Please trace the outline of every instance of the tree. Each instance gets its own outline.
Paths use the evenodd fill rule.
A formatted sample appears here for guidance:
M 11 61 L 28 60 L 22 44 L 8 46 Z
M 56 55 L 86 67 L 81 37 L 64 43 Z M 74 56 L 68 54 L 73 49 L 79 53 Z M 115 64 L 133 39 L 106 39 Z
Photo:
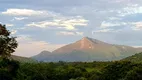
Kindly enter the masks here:
M 134 66 L 135 66 L 132 62 L 126 61 L 117 61 L 107 66 L 102 70 L 102 74 L 100 78 L 102 78 L 99 80 L 115 80 L 113 79 L 117 80 L 121 80 L 126 76 L 127 72 L 131 70 L 133 67 Z
M 9 30 L 7 30 L 5 25 L 0 24 L 0 57 L 3 58 L 9 58 L 11 54 L 11 53 L 15 52 L 16 47 L 17 49 L 18 44 L 15 38 L 15 37 L 10 36 L 10 34 Z
M 15 37 L 10 36 L 10 32 L 7 30 L 5 25 L 1 25 L 0 23 L 0 80 L 13 80 L 14 77 L 16 77 L 16 74 L 19 67 L 19 62 L 14 60 L 10 59 L 11 53 L 13 53 L 17 47 L 18 45 L 17 41 L 16 41 Z
M 138 65 L 139 66 L 134 67 L 134 69 L 133 69 L 126 73 L 128 74 L 125 76 L 125 80 L 142 80 L 142 66 Z

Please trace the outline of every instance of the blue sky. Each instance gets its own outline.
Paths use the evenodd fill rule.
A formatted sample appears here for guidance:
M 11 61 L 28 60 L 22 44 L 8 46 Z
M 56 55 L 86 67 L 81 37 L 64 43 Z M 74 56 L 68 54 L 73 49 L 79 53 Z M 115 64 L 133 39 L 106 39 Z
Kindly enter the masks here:
M 18 48 L 14 54 L 22 56 L 27 56 L 27 57 L 38 54 L 39 53 L 43 50 L 53 51 L 54 50 L 66 44 L 68 44 L 78 40 L 85 36 L 91 37 L 100 40 L 110 43 L 116 44 L 120 44 L 134 46 L 142 46 L 142 17 L 141 19 L 142 13 L 142 0 L 0 0 L 0 23 L 5 24 L 6 24 L 8 29 L 11 31 L 13 36 L 17 36 L 17 40 L 19 44 Z

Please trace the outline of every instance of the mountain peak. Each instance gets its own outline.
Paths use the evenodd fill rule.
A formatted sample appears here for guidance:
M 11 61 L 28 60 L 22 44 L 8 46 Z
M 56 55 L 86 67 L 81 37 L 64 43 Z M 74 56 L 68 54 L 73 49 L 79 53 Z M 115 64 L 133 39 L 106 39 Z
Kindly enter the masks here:
M 88 39 L 90 38 L 86 36 L 81 39 Z
M 52 52 L 50 52 L 45 50 L 40 53 L 48 53 L 46 52 L 50 53 Z
M 85 41 L 86 40 L 92 43 L 99 44 L 104 44 L 105 42 L 95 39 L 88 37 L 84 37 L 80 40 L 83 41 Z
M 87 48 L 91 49 L 95 48 L 93 46 L 93 42 L 89 39 L 92 39 L 88 37 L 84 37 L 79 41 L 80 45 L 80 49 L 89 49 Z
M 84 37 L 80 40 L 82 41 L 86 41 L 84 40 L 91 41 L 92 38 L 87 37 Z
M 127 46 L 126 46 L 124 50 L 124 44 L 123 46 L 121 45 L 115 45 L 111 44 L 95 39 L 87 37 L 84 37 L 80 40 L 75 42 L 64 46 L 60 48 L 55 50 L 51 53 L 46 52 L 46 51 L 41 53 L 41 54 L 34 56 L 33 58 L 40 60 L 55 61 L 91 61 L 98 60 L 96 61 L 101 60 L 99 61 L 106 60 L 104 61 L 113 60 L 118 60 L 128 56 L 128 55 L 132 55 L 137 52 L 139 52 L 141 51 L 137 51 L 135 48 Z M 42 54 L 43 53 L 45 54 Z
M 97 46 L 101 46 L 100 45 L 102 46 L 109 45 L 109 44 L 99 40 L 87 37 L 83 37 L 82 39 L 77 42 L 80 44 L 80 49 L 93 49 Z

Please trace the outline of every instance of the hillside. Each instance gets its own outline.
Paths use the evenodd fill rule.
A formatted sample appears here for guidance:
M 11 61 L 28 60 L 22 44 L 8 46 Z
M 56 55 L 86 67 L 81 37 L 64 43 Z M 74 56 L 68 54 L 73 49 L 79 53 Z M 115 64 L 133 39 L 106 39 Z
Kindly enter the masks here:
M 48 51 L 42 51 L 41 53 L 34 56 L 32 58 L 39 61 L 43 61 L 47 59 L 47 56 L 50 56 L 52 53 Z
M 142 62 L 142 51 L 141 53 L 137 53 L 137 54 L 131 56 L 124 59 L 121 60 L 125 60 L 135 62 Z
M 11 58 L 20 62 L 26 62 L 31 63 L 32 62 L 36 62 L 36 60 L 30 58 L 18 56 L 12 55 Z
M 46 61 L 72 61 L 70 62 L 75 61 L 102 61 L 119 60 L 129 56 L 133 55 L 138 52 L 141 52 L 137 49 L 129 46 L 121 45 L 110 44 L 99 40 L 98 40 L 86 37 L 85 37 L 80 40 L 57 49 L 51 53 L 47 51 L 42 52 L 39 54 L 31 58 L 37 59 L 35 60 Z M 44 55 L 44 56 L 41 55 L 45 54 Z

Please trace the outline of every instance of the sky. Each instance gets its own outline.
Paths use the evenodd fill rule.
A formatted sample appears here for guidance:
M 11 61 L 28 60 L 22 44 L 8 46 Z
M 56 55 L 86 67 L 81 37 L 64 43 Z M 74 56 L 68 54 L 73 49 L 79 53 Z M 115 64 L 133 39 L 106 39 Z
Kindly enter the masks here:
M 58 48 L 67 44 L 72 43 L 86 36 L 103 41 L 114 44 L 117 44 L 133 46 L 142 46 L 142 0 L 0 0 L 0 23 L 2 24 L 6 24 L 8 30 L 10 30 L 12 34 L 12 36 L 16 36 L 18 41 L 19 45 L 14 54 L 16 55 L 28 57 L 35 55 L 39 53 L 44 50 L 51 51 L 52 51 Z

